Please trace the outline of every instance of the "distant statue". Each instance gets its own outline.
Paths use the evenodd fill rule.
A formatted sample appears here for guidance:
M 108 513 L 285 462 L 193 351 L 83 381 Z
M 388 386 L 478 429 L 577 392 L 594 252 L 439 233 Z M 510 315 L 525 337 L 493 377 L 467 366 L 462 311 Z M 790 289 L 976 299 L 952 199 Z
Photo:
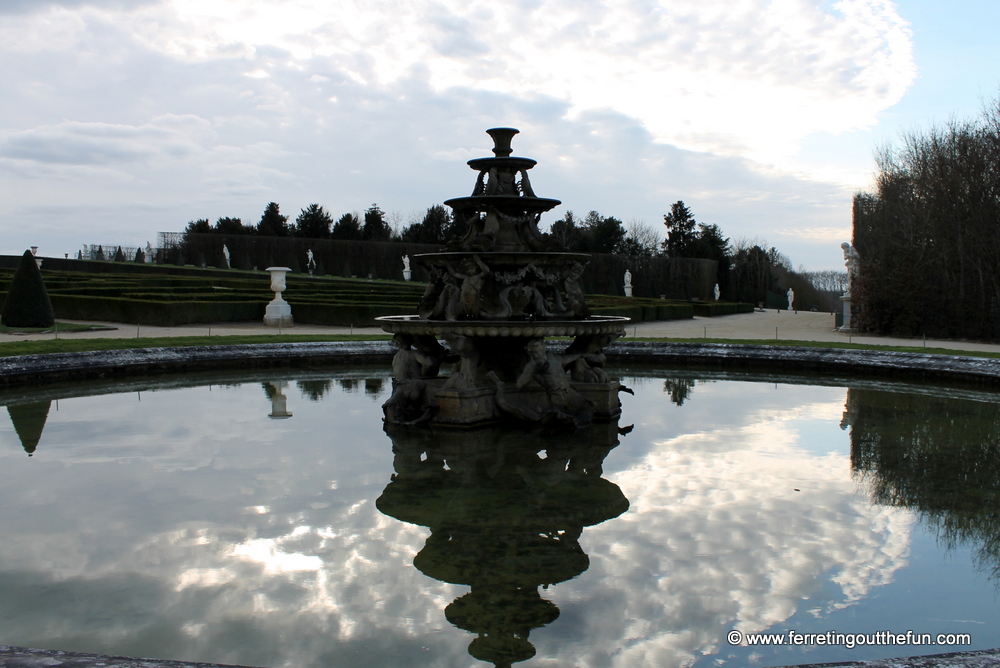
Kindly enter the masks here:
M 630 271 L 627 268 L 624 277 L 624 286 L 625 296 L 630 297 L 632 296 L 632 276 Z
M 312 275 L 316 267 L 316 263 L 314 258 L 314 254 L 311 249 L 307 249 L 307 270 L 309 275 Z
M 410 259 L 408 255 L 402 256 L 403 268 L 403 274 L 404 280 L 409 281 L 412 275 L 410 267 Z
M 147 242 L 146 246 L 145 257 L 145 263 L 152 263 L 154 256 L 154 252 L 150 242 Z
M 225 263 L 227 268 L 231 268 L 231 261 L 230 263 L 231 256 L 228 247 L 224 243 L 223 248 L 223 254 L 225 259 Z
M 720 288 L 718 284 L 716 284 L 715 283 L 713 292 L 715 301 L 719 301 L 721 296 L 721 292 Z
M 794 293 L 793 288 L 789 288 L 786 294 L 788 303 L 788 309 L 793 311 Z
M 859 279 L 860 271 L 860 256 L 857 251 L 850 243 L 845 242 L 840 245 L 844 253 L 845 265 L 848 271 L 848 286 L 846 294 L 850 295 L 853 290 L 856 286 Z

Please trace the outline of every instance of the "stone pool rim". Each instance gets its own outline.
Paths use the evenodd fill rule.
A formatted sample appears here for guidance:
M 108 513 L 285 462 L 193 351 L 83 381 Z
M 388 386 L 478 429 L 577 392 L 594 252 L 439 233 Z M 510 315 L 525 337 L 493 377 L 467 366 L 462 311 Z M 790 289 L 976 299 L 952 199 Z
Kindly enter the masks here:
M 273 343 L 207 346 L 145 347 L 116 350 L 23 355 L 0 358 L 0 387 L 28 386 L 76 380 L 102 379 L 208 370 L 273 368 L 328 365 L 389 364 L 397 349 L 388 341 L 351 341 L 344 342 Z M 1000 359 L 956 355 L 781 345 L 620 341 L 605 349 L 608 363 L 617 366 L 687 367 L 772 370 L 886 377 L 898 379 L 960 382 L 986 386 L 1000 386 Z M 549 344 L 558 349 L 562 342 Z

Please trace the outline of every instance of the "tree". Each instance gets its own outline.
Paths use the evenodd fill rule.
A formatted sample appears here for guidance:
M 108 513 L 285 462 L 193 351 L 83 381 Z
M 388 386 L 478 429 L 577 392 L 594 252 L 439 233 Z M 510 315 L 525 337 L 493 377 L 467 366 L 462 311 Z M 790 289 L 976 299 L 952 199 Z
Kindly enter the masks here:
M 772 290 L 774 283 L 771 260 L 768 252 L 762 247 L 760 242 L 742 240 L 737 243 L 736 251 L 733 255 L 731 279 L 732 289 L 736 301 L 748 302 L 754 304 L 767 303 L 767 293 Z
M 385 213 L 379 208 L 377 204 L 373 204 L 365 211 L 364 218 L 364 224 L 361 231 L 361 238 L 365 241 L 389 241 L 393 232 L 385 219 Z
M 122 247 L 118 245 L 113 261 L 116 262 L 125 262 L 126 260 Z
M 582 251 L 583 238 L 583 234 L 581 230 L 577 225 L 572 211 L 567 211 L 562 219 L 554 222 L 550 228 L 550 235 L 559 243 L 569 251 Z
M 303 209 L 296 219 L 295 226 L 295 233 L 298 237 L 314 239 L 323 239 L 329 237 L 331 228 L 333 221 L 330 215 L 318 204 L 310 204 L 307 208 Z
M 401 240 L 406 242 L 432 244 L 442 244 L 446 243 L 452 224 L 452 218 L 444 206 L 436 204 L 428 208 L 422 220 L 410 225 L 402 231 Z
M 240 218 L 228 217 L 220 217 L 216 222 L 212 231 L 219 234 L 230 235 L 237 235 L 252 234 L 255 229 L 251 226 L 245 226 L 243 222 Z
M 51 327 L 54 323 L 54 312 L 35 258 L 30 250 L 26 250 L 9 284 L 5 301 L 0 316 L 0 324 L 10 327 Z
M 694 240 L 696 234 L 695 229 L 696 222 L 690 209 L 680 200 L 671 205 L 670 213 L 664 215 L 664 222 L 667 228 L 667 238 L 662 245 L 666 254 L 672 257 L 691 257 L 688 253 L 688 247 Z
M 256 233 L 261 236 L 269 236 L 286 237 L 291 236 L 291 227 L 288 223 L 288 216 L 280 215 L 279 206 L 276 202 L 270 202 L 267 206 L 256 228 Z
M 629 221 L 625 238 L 619 244 L 616 252 L 631 257 L 653 257 L 657 252 L 660 245 L 659 237 L 654 229 L 641 220 L 634 219 Z
M 698 231 L 688 246 L 688 257 L 709 259 L 717 262 L 716 282 L 720 287 L 720 289 L 728 294 L 731 283 L 730 278 L 730 273 L 732 262 L 732 251 L 729 238 L 724 237 L 722 230 L 715 224 L 708 225 L 698 222 Z
M 345 240 L 361 240 L 361 227 L 357 215 L 346 213 L 334 224 L 330 237 L 334 239 Z
M 582 232 L 585 239 L 585 251 L 593 253 L 614 253 L 626 234 L 622 221 L 612 217 L 604 217 L 596 211 L 591 211 L 584 220 Z
M 212 232 L 212 228 L 208 219 L 199 219 L 194 221 L 190 221 L 187 225 L 184 231 L 184 235 L 191 234 L 203 234 Z

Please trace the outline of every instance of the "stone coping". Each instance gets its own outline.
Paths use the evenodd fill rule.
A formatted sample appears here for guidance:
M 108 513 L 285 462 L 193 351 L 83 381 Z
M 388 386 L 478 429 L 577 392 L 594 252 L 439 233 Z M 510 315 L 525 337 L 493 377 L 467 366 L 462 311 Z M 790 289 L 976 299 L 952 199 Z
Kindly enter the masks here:
M 244 666 L 237 666 L 214 664 L 100 655 L 52 650 L 34 649 L 0 645 L 0 668 L 172 668 L 251 668 Z
M 964 356 L 873 350 L 863 350 L 817 347 L 713 343 L 619 342 L 604 348 L 608 361 L 618 365 L 684 365 L 708 367 L 725 367 L 730 369 L 763 368 L 778 370 L 916 379 L 962 381 L 988 385 L 1000 385 L 1000 359 Z
M 351 342 L 281 343 L 129 349 L 72 353 L 51 353 L 0 358 L 0 386 L 34 385 L 60 381 L 120 377 L 211 369 L 262 368 L 369 363 L 388 363 L 397 349 L 389 342 L 383 341 Z M 960 381 L 993 386 L 1000 385 L 1000 359 L 873 350 L 715 343 L 687 343 L 620 341 L 605 348 L 608 361 L 616 365 L 690 366 L 762 369 L 917 379 Z M 549 342 L 552 347 L 561 348 L 564 344 Z
M 33 649 L 0 645 L 0 668 L 251 668 L 243 666 L 110 656 L 51 650 Z M 985 668 L 1000 665 L 1000 649 L 899 658 L 814 664 L 801 664 L 781 668 Z

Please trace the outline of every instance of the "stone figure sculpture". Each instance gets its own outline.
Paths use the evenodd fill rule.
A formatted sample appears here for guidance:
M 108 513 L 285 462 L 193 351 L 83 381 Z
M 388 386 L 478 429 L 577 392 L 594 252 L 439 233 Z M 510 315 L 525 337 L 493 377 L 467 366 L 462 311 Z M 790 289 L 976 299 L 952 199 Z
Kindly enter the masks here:
M 624 288 L 625 296 L 630 297 L 632 296 L 633 287 L 632 284 L 632 277 L 631 272 L 627 269 L 624 275 Z
M 849 242 L 845 242 L 841 244 L 844 254 L 845 263 L 848 273 L 848 288 L 846 292 L 849 295 L 857 285 L 860 274 L 860 256 L 855 248 Z
M 230 252 L 227 245 L 223 244 L 223 253 L 225 261 L 226 268 L 231 268 L 231 263 L 230 261 L 231 257 Z
M 788 303 L 788 309 L 793 311 L 794 296 L 794 292 L 792 288 L 789 288 L 786 294 L 787 299 Z
M 403 271 L 410 271 L 410 259 L 408 255 L 403 255 L 405 256 L 402 256 L 403 267 Z
M 718 284 L 715 284 L 713 291 L 715 301 L 719 301 L 721 296 L 721 293 L 720 288 Z

